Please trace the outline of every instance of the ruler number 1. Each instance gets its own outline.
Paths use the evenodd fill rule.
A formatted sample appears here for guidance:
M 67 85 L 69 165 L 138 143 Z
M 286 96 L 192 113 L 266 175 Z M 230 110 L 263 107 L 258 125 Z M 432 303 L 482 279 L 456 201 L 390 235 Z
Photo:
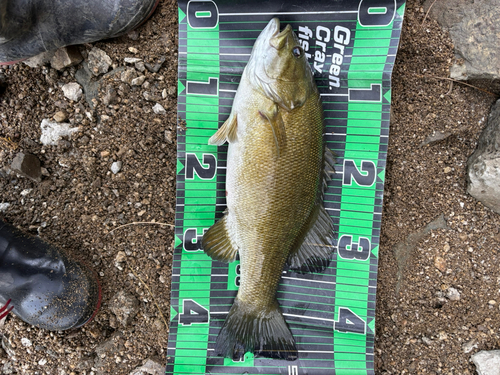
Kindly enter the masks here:
M 298 370 L 298 366 L 294 365 L 295 366 L 289 365 L 288 368 L 288 375 L 297 375 L 299 374 Z

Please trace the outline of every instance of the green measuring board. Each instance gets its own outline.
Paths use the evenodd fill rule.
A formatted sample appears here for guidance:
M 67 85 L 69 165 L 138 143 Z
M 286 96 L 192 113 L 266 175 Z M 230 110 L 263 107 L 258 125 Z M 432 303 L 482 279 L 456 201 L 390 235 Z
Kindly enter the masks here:
M 179 52 L 178 113 L 183 125 L 178 128 L 176 236 L 173 265 L 167 374 L 319 374 L 374 374 L 375 303 L 383 192 L 389 130 L 391 91 L 391 75 L 397 52 L 405 5 L 404 0 L 341 0 L 325 2 L 304 0 L 254 2 L 247 0 L 179 1 Z M 219 147 L 208 145 L 208 140 L 229 115 L 238 84 L 256 38 L 272 17 L 279 17 L 282 25 L 290 24 L 298 36 L 310 62 L 322 99 L 325 116 L 325 142 L 337 156 L 336 172 L 325 193 L 325 206 L 335 226 L 335 250 L 328 268 L 321 273 L 303 274 L 284 271 L 277 296 L 285 318 L 297 343 L 298 359 L 294 361 L 258 358 L 249 353 L 239 362 L 214 355 L 215 340 L 235 297 L 239 283 L 239 262 L 227 264 L 211 260 L 199 247 L 203 233 L 221 217 L 225 207 L 225 184 L 227 145 Z

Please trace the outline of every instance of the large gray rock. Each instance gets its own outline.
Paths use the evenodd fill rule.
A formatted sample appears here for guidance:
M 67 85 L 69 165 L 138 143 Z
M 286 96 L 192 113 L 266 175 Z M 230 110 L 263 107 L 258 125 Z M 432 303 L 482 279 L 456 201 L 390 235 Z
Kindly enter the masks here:
M 476 151 L 470 157 L 468 161 L 468 193 L 496 212 L 500 214 L 500 99 L 493 107 L 488 119 L 486 127 L 480 137 Z
M 457 60 L 450 71 L 451 78 L 458 79 L 500 79 L 500 22 L 500 4 L 499 0 L 427 0 L 423 6 L 426 11 L 430 8 L 430 16 L 437 20 L 441 27 L 449 31 L 454 44 Z
M 500 350 L 494 350 L 490 351 L 481 351 L 475 354 L 471 358 L 476 366 L 476 368 L 478 375 L 500 375 Z

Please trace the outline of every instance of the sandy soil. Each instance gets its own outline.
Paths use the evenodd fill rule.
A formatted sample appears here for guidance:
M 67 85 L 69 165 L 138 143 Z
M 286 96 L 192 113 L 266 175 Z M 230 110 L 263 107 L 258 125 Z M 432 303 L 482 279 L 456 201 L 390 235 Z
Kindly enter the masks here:
M 10 222 L 57 245 L 91 264 L 99 274 L 103 289 L 103 306 L 95 320 L 80 330 L 65 332 L 50 332 L 31 327 L 13 316 L 9 316 L 1 330 L 10 355 L 0 348 L 0 372 L 17 374 L 128 374 L 149 358 L 164 365 L 168 337 L 169 299 L 173 235 L 172 228 L 175 206 L 177 47 L 177 12 L 175 0 L 162 0 L 156 12 L 146 24 L 127 36 L 93 44 L 110 55 L 115 70 L 125 66 L 124 57 L 137 57 L 153 65 L 163 57 L 165 61 L 157 74 L 145 69 L 143 86 L 131 86 L 122 82 L 117 74 L 110 74 L 102 81 L 94 110 L 84 98 L 73 103 L 63 96 L 61 85 L 75 81 L 76 67 L 59 72 L 48 67 L 30 68 L 22 64 L 0 70 L 6 76 L 7 88 L 0 98 L 0 203 L 11 203 L 3 215 Z M 478 350 L 498 348 L 500 323 L 499 264 L 495 262 L 500 245 L 500 217 L 466 194 L 466 160 L 474 150 L 495 96 L 446 80 L 453 55 L 451 41 L 432 20 L 426 18 L 419 1 L 409 1 L 400 49 L 393 76 L 393 107 L 383 217 L 377 307 L 376 374 L 474 374 L 469 356 Z M 62 110 L 79 132 L 55 146 L 43 146 L 39 143 L 41 121 Z M 10 163 L 20 150 L 37 155 L 45 169 L 41 184 L 9 172 Z M 130 313 L 128 321 L 120 321 L 112 310 L 119 291 L 137 308 Z M 114 161 L 122 161 L 121 171 L 114 175 L 109 169 Z M 166 114 L 155 114 L 151 108 L 158 102 L 166 109 Z M 446 136 L 440 141 L 427 143 L 435 131 Z M 104 97 L 111 92 L 114 99 L 106 106 Z M 429 229 L 427 225 L 438 218 L 437 229 Z M 156 223 L 120 226 L 128 223 L 152 221 Z M 93 45 L 85 45 L 81 47 L 85 56 Z

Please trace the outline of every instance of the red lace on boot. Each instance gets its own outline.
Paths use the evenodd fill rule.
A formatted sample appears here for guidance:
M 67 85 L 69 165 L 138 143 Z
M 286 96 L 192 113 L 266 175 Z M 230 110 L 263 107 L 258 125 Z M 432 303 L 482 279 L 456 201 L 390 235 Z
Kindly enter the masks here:
M 0 320 L 7 316 L 14 307 L 15 306 L 11 306 L 9 307 L 11 300 L 9 299 L 1 309 L 0 307 Z

